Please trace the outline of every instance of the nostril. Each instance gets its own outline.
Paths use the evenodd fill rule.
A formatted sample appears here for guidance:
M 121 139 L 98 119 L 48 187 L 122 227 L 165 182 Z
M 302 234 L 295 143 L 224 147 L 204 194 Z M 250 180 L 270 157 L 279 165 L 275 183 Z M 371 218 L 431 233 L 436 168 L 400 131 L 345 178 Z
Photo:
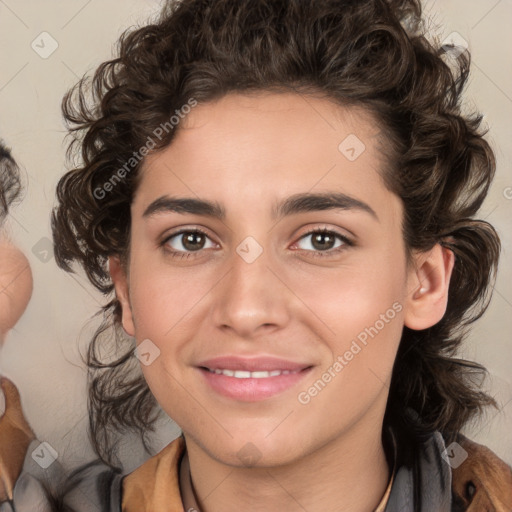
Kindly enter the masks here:
M 466 482 L 465 491 L 465 497 L 471 502 L 476 492 L 476 488 L 475 484 L 471 481 Z

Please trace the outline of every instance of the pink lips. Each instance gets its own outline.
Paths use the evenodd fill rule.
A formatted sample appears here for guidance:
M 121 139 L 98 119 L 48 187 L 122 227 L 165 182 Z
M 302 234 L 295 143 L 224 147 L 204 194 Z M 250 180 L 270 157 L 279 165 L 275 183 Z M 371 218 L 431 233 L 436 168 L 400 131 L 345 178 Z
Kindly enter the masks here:
M 232 399 L 251 402 L 262 400 L 271 397 L 288 389 L 304 378 L 311 368 L 311 365 L 291 361 L 269 356 L 250 358 L 246 358 L 231 356 L 224 356 L 203 361 L 197 367 L 209 385 L 215 392 Z M 261 376 L 263 371 L 276 373 L 278 371 L 287 373 L 277 375 Z M 243 378 L 222 374 L 219 370 L 225 370 L 231 374 L 243 375 Z M 247 372 L 258 372 L 259 378 L 247 376 Z

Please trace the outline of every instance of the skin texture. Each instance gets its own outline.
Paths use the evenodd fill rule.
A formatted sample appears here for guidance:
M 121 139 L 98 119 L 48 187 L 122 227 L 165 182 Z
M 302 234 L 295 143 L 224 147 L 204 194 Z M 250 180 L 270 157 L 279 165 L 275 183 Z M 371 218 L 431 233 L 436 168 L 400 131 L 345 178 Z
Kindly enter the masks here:
M 454 254 L 438 245 L 426 254 L 414 254 L 414 263 L 408 266 L 401 228 L 402 204 L 384 185 L 381 175 L 386 161 L 380 151 L 378 125 L 365 110 L 339 107 L 327 100 L 293 94 L 260 93 L 254 96 L 230 94 L 218 101 L 194 107 L 170 146 L 146 159 L 133 203 L 129 266 L 124 268 L 117 257 L 110 257 L 110 269 L 123 310 L 123 328 L 139 343 L 148 338 L 161 352 L 151 364 L 141 366 L 147 381 L 160 406 L 184 429 L 191 477 L 201 510 L 207 512 L 245 510 L 331 510 L 370 511 L 380 502 L 390 475 L 380 438 L 392 368 L 404 324 L 413 329 L 424 329 L 440 321 L 445 311 Z M 209 387 L 197 366 L 202 360 L 221 355 L 258 356 L 271 355 L 313 366 L 299 384 L 275 396 L 255 402 L 243 402 L 220 396 Z M 303 212 L 275 220 L 270 217 L 274 202 L 298 193 L 342 192 L 368 204 L 379 218 L 358 209 Z M 372 326 L 397 302 L 402 308 L 307 405 L 299 402 L 297 396 L 316 382 L 366 327 Z M 161 212 L 143 219 L 145 208 L 163 195 L 208 199 L 223 204 L 227 214 L 223 221 L 198 215 Z M 334 253 L 344 243 L 337 238 L 324 250 L 314 246 L 309 230 L 325 228 L 350 239 L 354 245 Z M 337 147 L 349 134 L 356 134 L 367 149 L 352 162 Z M 203 228 L 208 237 L 195 243 L 199 252 L 184 247 L 182 234 L 160 244 L 181 229 Z M 249 264 L 235 250 L 250 235 L 263 249 L 263 254 Z M 251 467 L 239 453 L 242 448 L 255 454 Z M 183 255 L 188 249 L 189 257 L 170 257 L 173 250 Z
M 0 238 L 0 347 L 3 343 L 7 332 L 12 329 L 25 310 L 32 294 L 33 286 L 33 281 L 32 274 L 28 260 L 24 254 L 15 246 L 8 241 Z

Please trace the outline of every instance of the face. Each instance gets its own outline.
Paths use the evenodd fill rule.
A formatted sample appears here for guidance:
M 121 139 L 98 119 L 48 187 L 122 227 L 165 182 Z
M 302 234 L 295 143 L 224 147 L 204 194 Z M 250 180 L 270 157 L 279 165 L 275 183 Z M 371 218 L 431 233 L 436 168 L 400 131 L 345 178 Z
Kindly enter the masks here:
M 259 94 L 254 96 L 230 94 L 218 101 L 193 107 L 170 146 L 146 158 L 132 208 L 130 260 L 126 274 L 118 268 L 112 274 L 123 309 L 123 326 L 137 341 L 144 375 L 161 408 L 210 456 L 231 465 L 243 465 L 248 456 L 259 466 L 289 463 L 321 448 L 329 442 L 371 425 L 381 427 L 392 369 L 404 322 L 415 323 L 411 294 L 418 285 L 418 269 L 407 265 L 401 225 L 403 214 L 401 200 L 386 188 L 381 177 L 385 164 L 376 121 L 363 110 L 337 106 L 327 100 L 292 94 Z

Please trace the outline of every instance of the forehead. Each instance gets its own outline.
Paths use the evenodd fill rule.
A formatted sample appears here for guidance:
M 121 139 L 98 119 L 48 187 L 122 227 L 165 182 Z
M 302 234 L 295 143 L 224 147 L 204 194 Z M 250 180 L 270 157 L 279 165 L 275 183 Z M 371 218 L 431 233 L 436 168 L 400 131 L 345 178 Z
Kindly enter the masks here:
M 217 101 L 197 105 L 181 120 L 175 138 L 168 147 L 147 157 L 141 169 L 141 178 L 134 205 L 141 211 L 159 195 L 167 194 L 205 197 L 220 202 L 238 203 L 241 207 L 249 201 L 253 207 L 259 207 L 281 196 L 312 191 L 337 191 L 353 195 L 373 196 L 374 201 L 381 201 L 391 194 L 384 185 L 381 175 L 386 164 L 379 125 L 371 114 L 361 107 L 342 107 L 329 100 L 293 93 L 261 93 L 252 95 L 230 94 Z

